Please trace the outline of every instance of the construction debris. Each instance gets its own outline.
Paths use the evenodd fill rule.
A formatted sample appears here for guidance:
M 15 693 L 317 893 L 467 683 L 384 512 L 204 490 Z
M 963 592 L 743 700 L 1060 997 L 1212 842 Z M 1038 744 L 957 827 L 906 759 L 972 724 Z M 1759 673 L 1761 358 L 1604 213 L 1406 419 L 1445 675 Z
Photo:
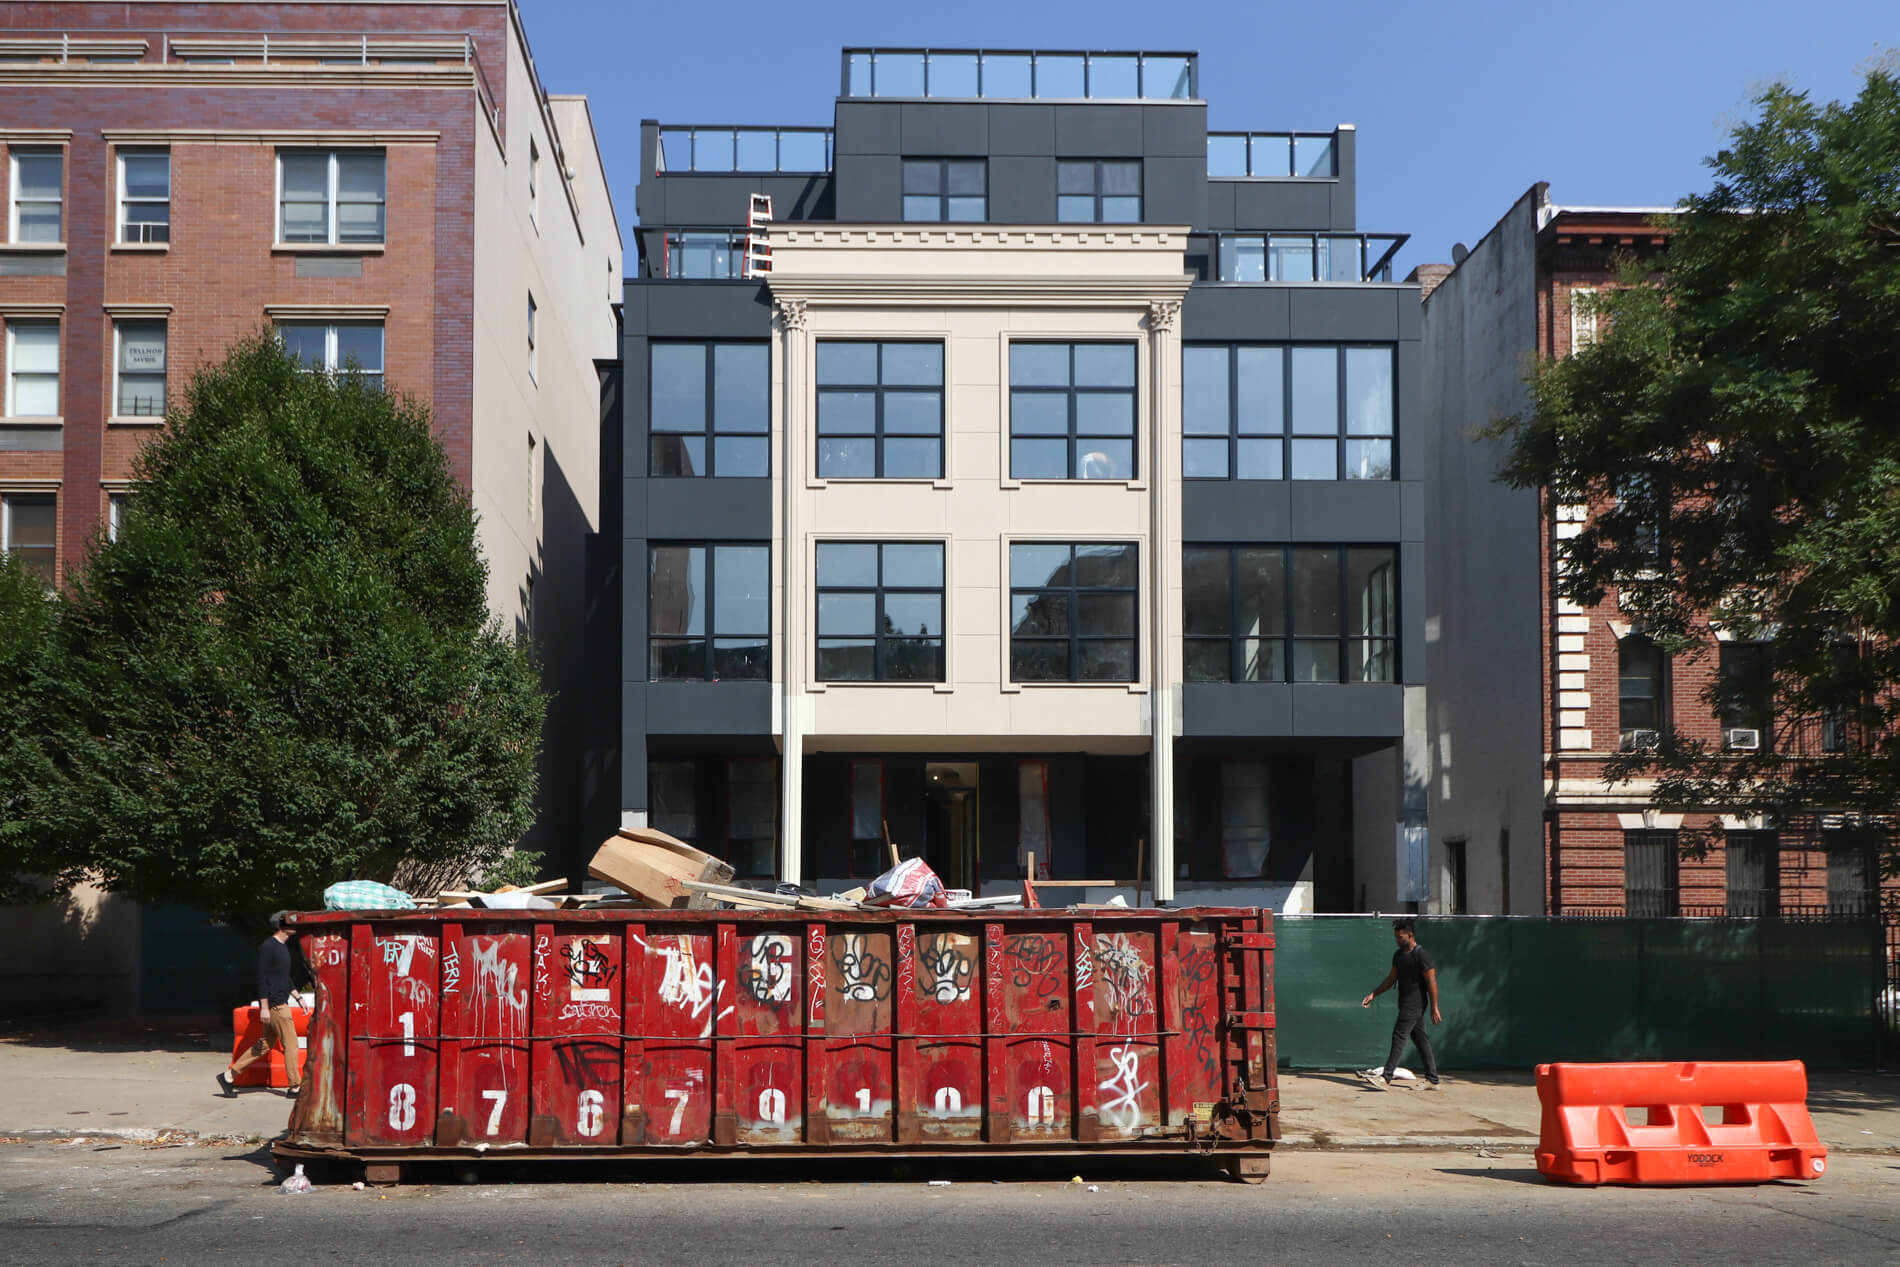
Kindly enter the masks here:
M 723 885 L 735 876 L 732 866 L 664 832 L 647 828 L 623 828 L 601 845 L 589 867 L 589 875 L 615 885 L 652 908 L 711 909 L 713 900 L 686 887 L 687 882 Z

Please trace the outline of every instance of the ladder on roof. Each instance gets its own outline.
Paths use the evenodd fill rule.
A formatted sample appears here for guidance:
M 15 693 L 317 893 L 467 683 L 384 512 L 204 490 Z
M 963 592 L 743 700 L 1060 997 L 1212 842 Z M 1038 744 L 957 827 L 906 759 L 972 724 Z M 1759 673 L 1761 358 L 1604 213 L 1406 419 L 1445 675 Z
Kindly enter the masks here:
M 742 275 L 749 278 L 769 275 L 772 270 L 771 248 L 767 235 L 773 219 L 772 202 L 770 195 L 755 193 L 749 196 L 749 203 Z

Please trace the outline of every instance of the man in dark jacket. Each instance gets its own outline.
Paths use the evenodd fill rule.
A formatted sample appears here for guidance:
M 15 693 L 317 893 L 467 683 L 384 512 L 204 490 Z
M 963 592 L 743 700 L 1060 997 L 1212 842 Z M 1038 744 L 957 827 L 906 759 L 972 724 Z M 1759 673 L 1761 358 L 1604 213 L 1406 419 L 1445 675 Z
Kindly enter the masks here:
M 293 1013 L 289 1003 L 292 986 L 292 962 L 288 944 L 293 932 L 284 922 L 288 912 L 280 911 L 270 916 L 271 935 L 260 944 L 257 965 L 257 1009 L 264 1028 L 262 1035 L 246 1053 L 216 1077 L 223 1096 L 236 1097 L 234 1077 L 276 1047 L 283 1051 L 289 1085 L 287 1094 L 294 1096 L 301 1090 L 301 1072 L 298 1059 L 298 1044 Z
M 1396 946 L 1388 975 L 1362 1002 L 1362 1007 L 1370 1007 L 1374 998 L 1397 984 L 1399 1015 L 1393 1031 L 1390 1053 L 1381 1074 L 1364 1074 L 1369 1082 L 1382 1089 L 1389 1086 L 1409 1039 L 1417 1046 L 1430 1088 L 1437 1088 L 1441 1081 L 1423 1017 L 1428 1003 L 1432 1025 L 1442 1024 L 1434 960 L 1417 941 L 1413 918 L 1395 920 L 1394 931 Z

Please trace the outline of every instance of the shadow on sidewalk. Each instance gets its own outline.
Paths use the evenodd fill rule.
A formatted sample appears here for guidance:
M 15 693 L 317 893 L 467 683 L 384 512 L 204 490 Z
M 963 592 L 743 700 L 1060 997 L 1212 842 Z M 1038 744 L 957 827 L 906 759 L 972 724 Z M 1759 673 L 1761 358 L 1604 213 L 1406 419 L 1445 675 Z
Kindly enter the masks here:
M 1534 1165 L 1526 1165 L 1522 1168 L 1462 1168 L 1458 1167 L 1438 1168 L 1436 1173 L 1451 1176 L 1491 1179 L 1514 1183 L 1547 1186 L 1547 1181 L 1535 1170 Z
M 197 1054 L 220 1051 L 228 1056 L 233 1040 L 229 1022 L 210 1016 L 185 1016 L 181 1017 L 38 1021 L 22 1021 L 0 1026 L 0 1046 L 100 1053 L 140 1051 Z

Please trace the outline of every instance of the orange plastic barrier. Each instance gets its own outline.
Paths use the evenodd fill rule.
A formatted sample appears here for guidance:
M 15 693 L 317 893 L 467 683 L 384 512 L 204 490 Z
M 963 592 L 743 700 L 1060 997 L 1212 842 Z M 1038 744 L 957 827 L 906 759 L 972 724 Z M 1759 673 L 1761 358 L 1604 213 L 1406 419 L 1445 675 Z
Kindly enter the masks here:
M 1805 1104 L 1807 1085 L 1803 1062 L 1544 1064 L 1535 1069 L 1542 1112 L 1537 1170 L 1552 1181 L 1579 1184 L 1673 1185 L 1743 1183 L 1819 1178 L 1826 1170 L 1826 1149 L 1820 1144 Z
M 263 1086 L 286 1088 L 290 1085 L 283 1051 L 273 1049 L 268 1055 L 234 1077 L 233 1084 L 239 1086 Z M 233 1063 L 264 1035 L 256 1003 L 233 1008 L 234 1046 L 231 1059 Z M 298 1041 L 300 1071 L 311 1012 L 293 1003 L 292 1010 Z

